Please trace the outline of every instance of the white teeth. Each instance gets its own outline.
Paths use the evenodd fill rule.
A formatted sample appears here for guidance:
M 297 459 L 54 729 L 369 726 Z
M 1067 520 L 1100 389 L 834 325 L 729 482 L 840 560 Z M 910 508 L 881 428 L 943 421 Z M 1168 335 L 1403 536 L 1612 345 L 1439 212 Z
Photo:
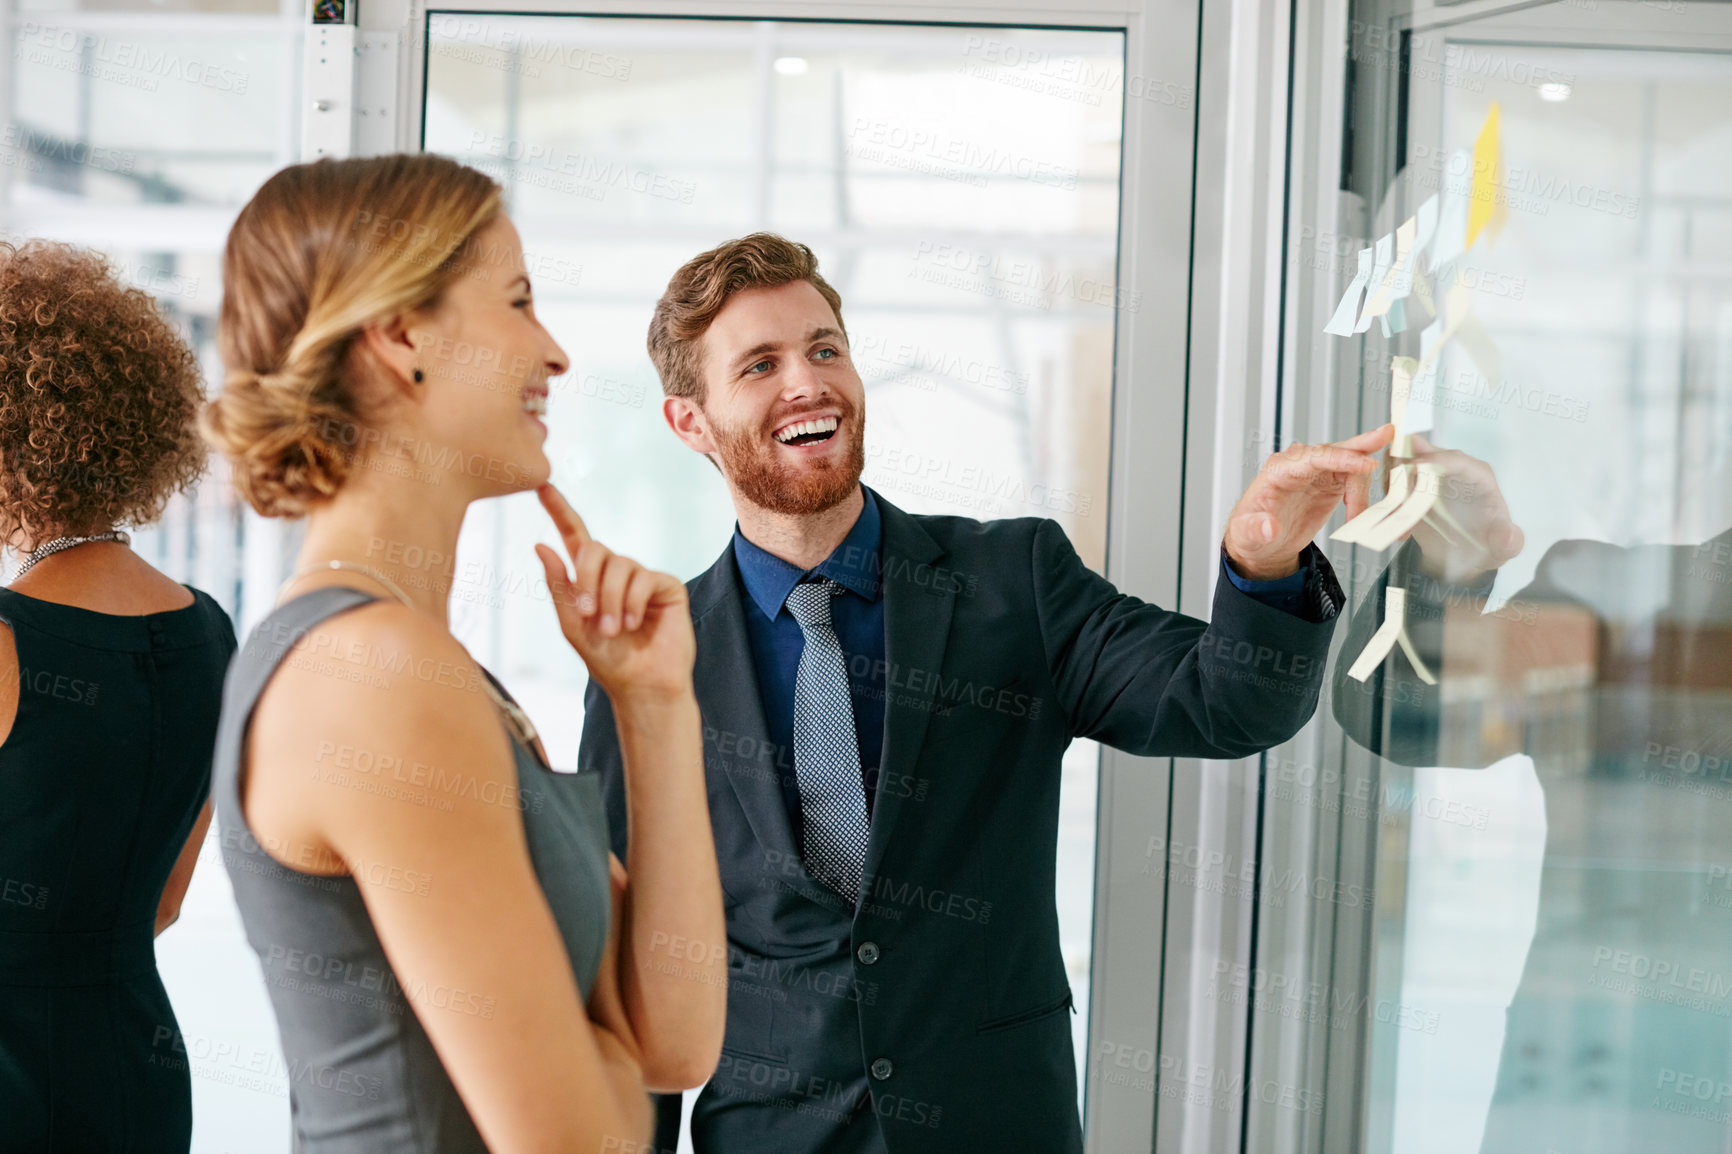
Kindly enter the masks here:
M 812 420 L 797 422 L 776 432 L 775 439 L 782 443 L 787 443 L 800 436 L 835 431 L 839 425 L 839 418 L 832 416 Z
M 525 396 L 523 400 L 523 407 L 526 412 L 538 416 L 545 416 L 547 412 L 547 395 L 539 393 L 533 393 Z

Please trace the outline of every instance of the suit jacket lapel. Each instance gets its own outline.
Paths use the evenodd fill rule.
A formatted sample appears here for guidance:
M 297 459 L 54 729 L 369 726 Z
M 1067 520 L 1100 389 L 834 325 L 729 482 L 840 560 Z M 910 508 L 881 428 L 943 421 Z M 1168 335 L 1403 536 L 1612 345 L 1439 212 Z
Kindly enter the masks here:
M 768 733 L 731 546 L 693 587 L 693 609 L 698 658 L 694 672 L 694 685 L 704 719 L 706 758 L 719 760 L 762 847 L 798 858 L 778 774 L 791 771 L 792 751 L 777 751 L 767 764 L 761 757 L 745 757 L 736 752 L 743 746 L 753 750 L 774 749 Z
M 801 853 L 795 843 L 779 776 L 794 773 L 793 749 L 777 750 L 770 738 L 744 615 L 745 611 L 731 544 L 716 564 L 693 584 L 692 603 L 698 658 L 694 672 L 694 686 L 703 718 L 706 761 L 719 760 L 761 848 L 781 855 L 776 871 L 782 884 L 839 913 L 846 910 L 841 898 L 805 870 Z M 799 863 L 799 873 L 792 873 L 786 863 Z M 773 750 L 768 760 L 756 751 Z
M 887 790 L 882 787 L 887 774 L 914 772 L 934 704 L 956 595 L 949 581 L 918 579 L 917 572 L 943 555 L 943 550 L 915 519 L 876 494 L 883 520 L 880 571 L 885 608 L 886 657 L 889 668 L 886 696 L 884 746 L 864 868 L 868 898 L 873 877 L 879 872 L 903 805 L 904 790 Z

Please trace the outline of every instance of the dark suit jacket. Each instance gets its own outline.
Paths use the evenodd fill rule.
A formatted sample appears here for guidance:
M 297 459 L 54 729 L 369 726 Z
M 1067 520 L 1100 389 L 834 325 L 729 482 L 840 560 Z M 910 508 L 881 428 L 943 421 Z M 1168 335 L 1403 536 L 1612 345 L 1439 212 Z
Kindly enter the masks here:
M 1089 737 L 1138 755 L 1232 758 L 1253 754 L 1290 737 L 1313 714 L 1334 621 L 1311 623 L 1260 603 L 1221 580 L 1210 624 L 1127 597 L 1084 565 L 1057 524 L 1043 519 L 981 521 L 905 514 L 881 497 L 888 680 L 884 755 L 857 913 L 807 873 L 791 834 L 779 777 L 794 774 L 793 752 L 768 742 L 732 548 L 690 585 L 710 811 L 724 885 L 730 956 L 728 1019 L 722 1061 L 693 1111 L 695 1149 L 712 1154 L 838 1154 L 842 1152 L 1081 1151 L 1069 988 L 1060 948 L 1054 886 L 1061 756 L 1073 737 Z M 590 686 L 581 767 L 602 772 L 616 851 L 625 856 L 625 785 L 608 698 Z

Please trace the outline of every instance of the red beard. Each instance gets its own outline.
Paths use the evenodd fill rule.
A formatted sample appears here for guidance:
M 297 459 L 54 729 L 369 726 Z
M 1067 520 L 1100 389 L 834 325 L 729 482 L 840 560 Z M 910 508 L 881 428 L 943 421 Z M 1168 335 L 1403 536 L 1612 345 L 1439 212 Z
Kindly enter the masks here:
M 856 419 L 855 411 L 844 402 L 837 436 L 848 436 L 846 451 L 838 457 L 829 457 L 798 467 L 779 459 L 768 429 L 730 429 L 713 422 L 711 428 L 724 474 L 739 492 L 755 505 L 777 514 L 802 515 L 823 512 L 849 498 L 856 489 L 864 467 L 863 422 Z M 786 415 L 777 421 L 777 427 L 788 422 Z

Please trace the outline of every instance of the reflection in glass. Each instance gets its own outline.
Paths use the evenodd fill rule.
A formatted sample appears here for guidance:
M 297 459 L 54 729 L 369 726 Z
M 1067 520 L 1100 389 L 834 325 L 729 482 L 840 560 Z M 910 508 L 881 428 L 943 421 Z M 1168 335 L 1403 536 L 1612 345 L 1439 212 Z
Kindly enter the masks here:
M 1413 455 L 1442 469 L 1441 503 L 1468 540 L 1423 523 L 1390 562 L 1360 550 L 1361 590 L 1333 686 L 1333 714 L 1353 743 L 1382 756 L 1375 992 L 1398 1008 L 1392 1022 L 1372 1031 L 1367 1069 L 1378 1116 L 1368 1149 L 1485 1154 L 1650 1150 L 1724 1154 L 1732 1119 L 1732 452 L 1732 57 L 1678 51 L 1558 49 L 1480 39 L 1442 43 L 1442 83 L 1409 124 L 1408 160 L 1384 211 L 1398 221 L 1450 181 L 1451 152 L 1470 147 L 1495 103 L 1501 114 L 1502 165 L 1489 184 L 1509 216 L 1501 234 L 1438 275 L 1472 284 L 1472 309 L 1495 353 L 1452 345 L 1425 400 L 1433 416 Z M 1398 649 L 1363 683 L 1346 671 L 1386 611 L 1389 589 L 1406 591 L 1406 632 L 1435 685 Z M 1390 353 L 1418 354 L 1417 332 L 1361 339 L 1366 404 L 1388 407 Z

